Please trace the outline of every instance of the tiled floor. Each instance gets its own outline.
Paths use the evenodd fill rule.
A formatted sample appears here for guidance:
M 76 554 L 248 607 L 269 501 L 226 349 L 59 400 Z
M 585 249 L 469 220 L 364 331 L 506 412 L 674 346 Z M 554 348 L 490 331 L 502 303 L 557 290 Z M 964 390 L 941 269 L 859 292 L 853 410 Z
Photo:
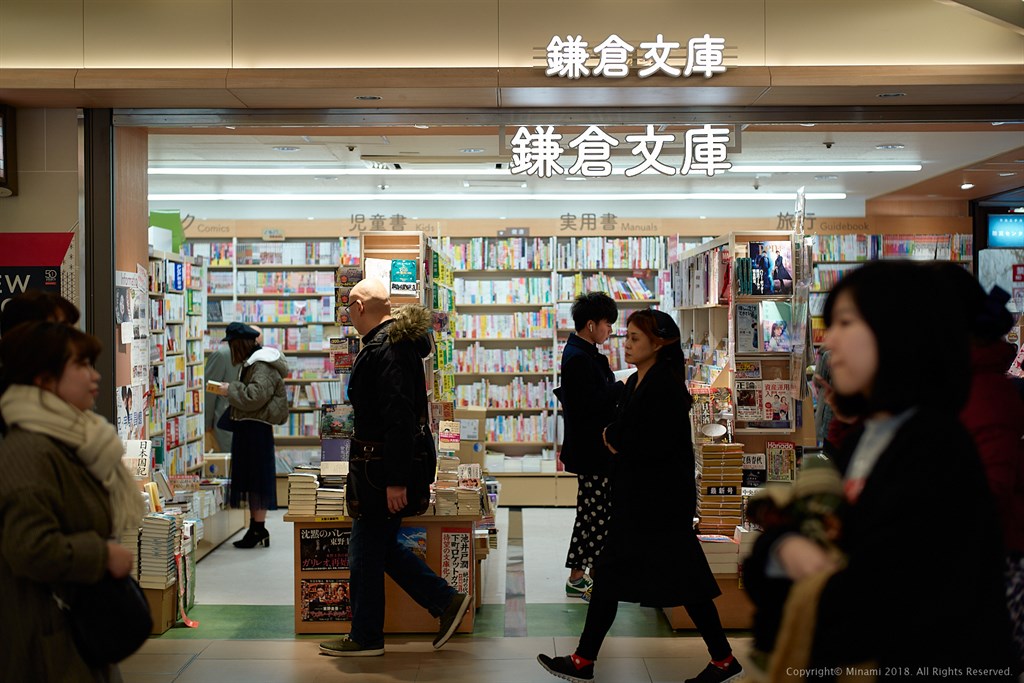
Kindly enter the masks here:
M 587 607 L 578 599 L 564 597 L 565 546 L 573 519 L 572 509 L 524 509 L 523 514 L 526 636 L 506 638 L 504 606 L 508 511 L 502 509 L 499 518 L 499 546 L 485 561 L 483 607 L 478 611 L 475 634 L 455 637 L 442 651 L 433 652 L 428 636 L 389 636 L 384 657 L 352 659 L 325 657 L 318 653 L 319 636 L 297 636 L 293 633 L 292 610 L 291 527 L 273 512 L 267 522 L 273 539 L 270 549 L 238 550 L 226 543 L 198 565 L 197 605 L 189 615 L 200 622 L 196 630 L 180 626 L 150 640 L 121 666 L 126 683 L 316 683 L 322 681 L 352 681 L 362 683 L 539 683 L 555 680 L 536 664 L 537 653 L 565 655 L 574 650 Z M 699 672 L 708 660 L 703 641 L 694 633 L 673 633 L 659 611 L 623 604 L 596 668 L 596 681 L 606 683 L 645 683 L 678 682 Z M 741 662 L 749 643 L 748 634 L 738 633 L 730 637 Z

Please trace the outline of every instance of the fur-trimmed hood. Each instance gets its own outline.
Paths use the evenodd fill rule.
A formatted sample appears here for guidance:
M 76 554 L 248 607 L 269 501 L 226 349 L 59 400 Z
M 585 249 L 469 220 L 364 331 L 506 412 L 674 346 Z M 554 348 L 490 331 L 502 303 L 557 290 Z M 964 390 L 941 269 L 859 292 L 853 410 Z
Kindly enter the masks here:
M 397 308 L 393 314 L 394 321 L 387 329 L 388 338 L 391 343 L 408 342 L 414 343 L 422 358 L 426 358 L 433 350 L 431 330 L 433 322 L 433 316 L 430 310 L 418 304 L 409 304 Z

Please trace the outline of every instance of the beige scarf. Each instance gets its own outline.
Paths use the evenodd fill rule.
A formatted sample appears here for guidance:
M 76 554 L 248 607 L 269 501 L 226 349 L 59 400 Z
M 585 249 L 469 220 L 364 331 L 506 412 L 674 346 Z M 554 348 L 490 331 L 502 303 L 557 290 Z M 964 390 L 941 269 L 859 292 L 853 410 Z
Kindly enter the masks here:
M 52 392 L 31 385 L 11 385 L 0 398 L 0 412 L 8 425 L 48 436 L 69 445 L 91 474 L 103 485 L 109 496 L 113 519 L 113 532 L 118 536 L 126 531 L 131 535 L 137 530 L 144 512 L 141 494 L 126 467 L 122 465 L 123 444 L 113 425 L 95 413 L 82 411 L 68 403 Z

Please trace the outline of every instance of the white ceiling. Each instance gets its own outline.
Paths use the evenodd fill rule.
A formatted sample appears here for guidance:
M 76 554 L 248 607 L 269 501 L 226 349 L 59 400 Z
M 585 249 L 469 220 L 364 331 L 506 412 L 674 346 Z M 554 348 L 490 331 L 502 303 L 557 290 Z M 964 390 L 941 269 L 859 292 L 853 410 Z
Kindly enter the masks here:
M 179 199 L 151 201 L 151 208 L 177 209 L 200 218 L 338 218 L 359 212 L 431 217 L 554 218 L 564 213 L 594 212 L 637 217 L 761 217 L 792 210 L 792 200 L 756 201 L 702 199 L 631 201 L 627 197 L 641 193 L 790 193 L 803 186 L 807 192 L 843 192 L 847 199 L 809 201 L 809 210 L 821 216 L 864 216 L 864 202 L 1024 146 L 1024 126 L 994 125 L 829 124 L 812 127 L 759 125 L 740 128 L 728 160 L 734 164 L 921 163 L 921 171 L 896 173 L 728 173 L 714 177 L 647 174 L 630 179 L 623 176 L 575 181 L 560 176 L 548 179 L 516 175 L 471 175 L 474 169 L 492 173 L 499 162 L 505 170 L 511 157 L 508 145 L 516 128 L 508 128 L 503 138 L 496 127 L 418 130 L 411 127 L 373 130 L 303 129 L 298 135 L 286 128 L 255 135 L 239 130 L 216 133 L 151 130 L 149 145 L 150 168 L 185 167 L 225 168 L 324 169 L 322 176 L 149 175 L 149 194 L 203 193 L 254 195 L 268 200 L 203 201 Z M 364 169 L 375 164 L 404 169 L 462 169 L 467 175 L 402 177 L 401 172 L 363 176 L 332 175 L 329 169 Z M 621 142 L 612 159 L 617 170 L 633 166 L 639 159 L 628 154 L 633 145 L 622 140 L 628 134 L 644 132 L 641 125 L 608 128 Z M 374 195 L 354 201 L 285 201 L 274 197 L 283 194 Z M 459 194 L 459 200 L 388 200 L 396 194 Z M 682 162 L 682 144 L 677 142 L 662 153 L 659 161 L 678 168 Z M 547 194 L 569 194 L 578 198 L 559 201 L 516 201 L 516 197 Z M 1016 186 L 1024 185 L 1024 161 L 1013 165 Z M 561 129 L 563 146 L 582 129 Z M 575 159 L 575 152 L 568 150 L 561 163 L 568 168 Z M 663 128 L 682 141 L 682 126 Z M 624 196 L 626 201 L 601 200 L 595 197 Z M 903 145 L 902 149 L 877 149 L 878 145 Z M 274 147 L 296 147 L 295 151 L 278 151 Z M 947 197 L 960 198 L 957 187 Z M 472 200 L 483 193 L 486 200 Z

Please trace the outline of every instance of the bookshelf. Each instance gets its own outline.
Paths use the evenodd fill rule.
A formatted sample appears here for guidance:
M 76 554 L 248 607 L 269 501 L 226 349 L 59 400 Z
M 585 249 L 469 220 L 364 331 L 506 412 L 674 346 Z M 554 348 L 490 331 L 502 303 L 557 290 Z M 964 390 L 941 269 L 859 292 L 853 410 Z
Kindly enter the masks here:
M 260 325 L 264 345 L 280 349 L 288 360 L 290 371 L 285 383 L 290 412 L 288 423 L 274 427 L 275 442 L 286 461 L 302 462 L 319 453 L 318 424 L 316 410 L 323 396 L 340 395 L 339 383 L 330 362 L 327 339 L 342 333 L 335 321 L 335 271 L 339 266 L 358 265 L 360 261 L 360 237 L 290 235 L 283 240 L 241 236 L 201 239 L 192 238 L 184 245 L 187 253 L 204 257 L 210 265 L 207 291 L 209 336 L 203 350 L 208 353 L 218 347 L 228 322 L 239 321 Z
M 810 292 L 811 333 L 814 346 L 821 346 L 825 329 L 822 315 L 826 298 L 831 290 L 844 276 L 864 263 L 880 259 L 904 259 L 924 261 L 951 261 L 961 264 L 968 269 L 972 269 L 973 236 L 969 234 L 866 234 L 818 235 L 813 238 L 813 282 Z
M 150 355 L 151 366 L 150 395 L 148 402 L 147 434 L 152 441 L 158 464 L 170 477 L 199 472 L 203 465 L 204 418 L 203 411 L 205 398 L 203 356 L 204 340 L 207 334 L 206 315 L 206 261 L 202 258 L 151 250 L 149 255 Z
M 558 366 L 564 345 L 573 327 L 570 311 L 574 297 L 586 291 L 606 291 L 620 303 L 619 329 L 604 347 L 613 369 L 626 368 L 622 343 L 627 315 L 633 310 L 659 304 L 659 270 L 665 267 L 665 240 L 657 237 L 554 237 L 493 237 L 443 238 L 441 247 L 451 255 L 455 270 L 456 319 L 455 370 L 457 408 L 479 408 L 486 411 L 479 445 L 485 450 L 485 472 L 501 481 L 501 502 L 506 505 L 575 506 L 575 476 L 561 471 L 556 456 L 562 430 L 558 406 L 552 390 L 558 385 Z M 539 467 L 541 471 L 520 471 L 521 467 Z

